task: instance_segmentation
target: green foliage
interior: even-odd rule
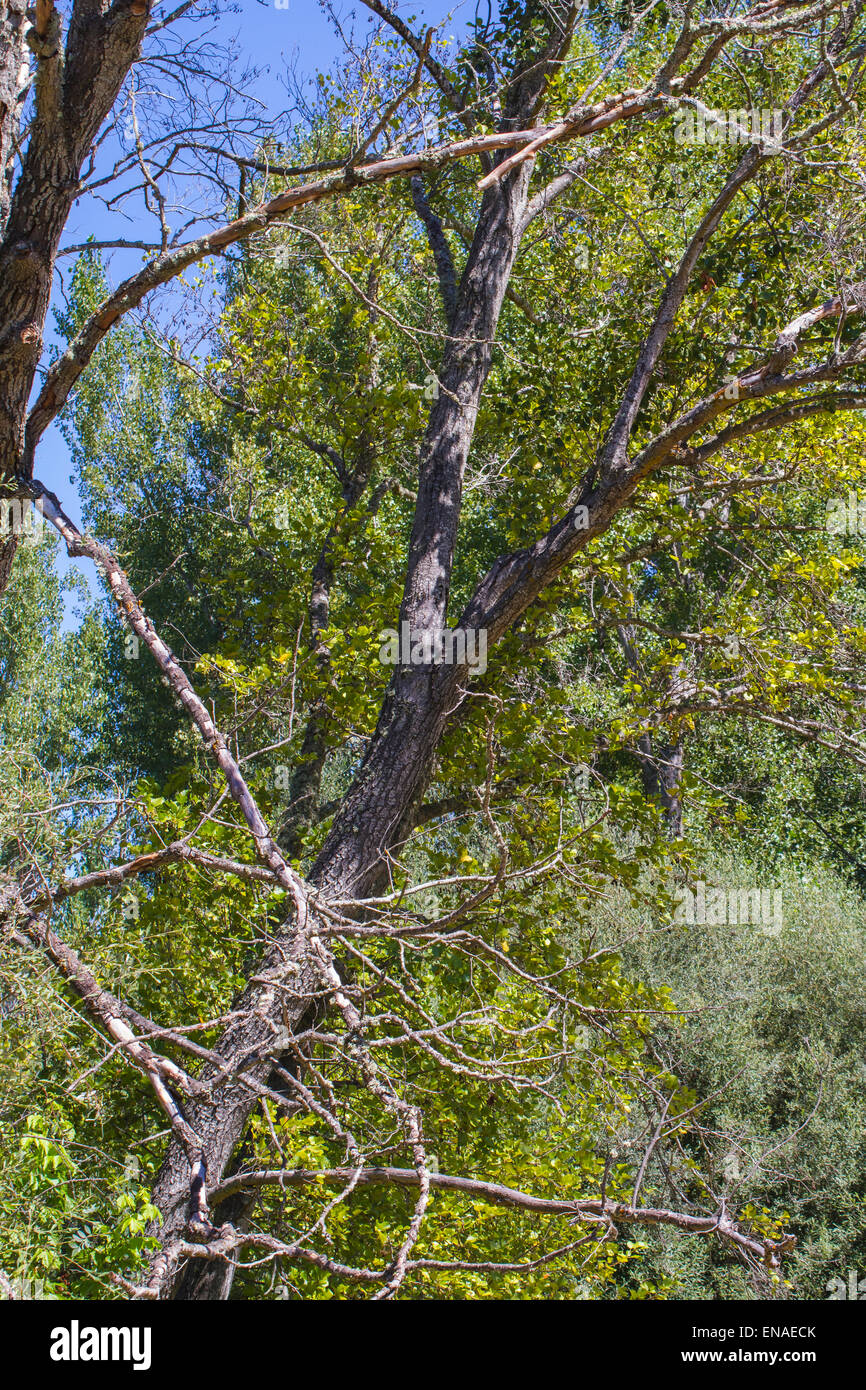
[[[863,976],[866,820],[857,752],[866,647],[862,540],[829,532],[825,506],[863,483],[864,425],[830,415],[745,439],[661,470],[505,637],[441,744],[424,816],[391,875],[397,925],[443,923],[441,943],[413,954],[411,933],[361,941],[346,963],[397,1073],[425,1097],[425,1138],[439,1168],[551,1196],[632,1201],[644,1141],[663,1110],[667,1142],[641,1175],[641,1200],[664,1203],[672,1187],[703,1210],[723,1192],[752,1231],[799,1236],[776,1297],[819,1298],[832,1271],[863,1262]],[[274,828],[286,820],[294,777],[314,764],[315,812],[300,829],[298,865],[313,863],[377,723],[390,672],[378,661],[379,631],[396,624],[422,444],[445,328],[429,251],[408,190],[397,182],[299,210],[294,221],[244,246],[195,288],[217,295],[221,317],[205,352],[185,361],[183,342],[127,325],[107,336],[63,417],[92,531],[111,544],[221,728],[229,730],[260,807]],[[574,206],[554,205],[517,260],[469,461],[450,602],[452,622],[495,557],[532,543],[575,497],[621,397],[662,286],[736,150],[678,148],[664,120],[616,129]],[[246,862],[254,854],[239,817],[145,652],[132,651],[108,600],[65,635],[49,545],[23,550],[0,610],[0,729],[4,758],[0,827],[3,867],[24,874],[36,861],[52,881],[178,841]],[[0,959],[0,1120],[10,1136],[0,1161],[0,1209],[10,1274],[62,1296],[120,1297],[115,1272],[134,1280],[154,1240],[148,1193],[161,1155],[147,1083],[92,1033],[33,960],[5,941]],[[770,348],[778,330],[835,281],[837,263],[858,261],[848,185],[823,183],[819,166],[778,181],[768,169],[733,212],[701,265],[636,423],[633,448]],[[88,891],[57,905],[52,925],[136,1011],[174,1022],[207,1048],[280,917],[281,896],[260,886],[176,867],[125,890]],[[437,1191],[413,1259],[453,1263],[411,1272],[403,1297],[635,1299],[756,1297],[756,1287],[729,1250],[635,1227],[583,1243],[566,1217],[541,1225],[478,1200]],[[339,1168],[349,1143],[316,1113],[287,1115],[262,1098],[242,1154],[251,1167]],[[334,1205],[327,1228],[345,1263],[386,1266],[404,1240],[413,1195],[371,1186]],[[448,71],[469,104],[546,32],[547,7],[508,4],[475,31]],[[675,891],[697,879],[780,886],[786,906],[782,934],[676,923]],[[568,109],[634,16],[632,5],[601,5],[550,89],[555,109]],[[241,1271],[235,1297],[367,1297],[366,1290],[312,1264]],[[479,205],[474,170],[454,165],[429,182],[458,270]],[[287,1237],[314,1230],[331,1187],[268,1189],[257,1208],[264,1227]],[[292,155],[323,158],[355,117],[358,92],[321,81],[318,122]],[[682,835],[641,784],[649,751],[683,745]],[[669,41],[669,14],[661,5],[603,89],[645,80]],[[78,260],[60,329],[70,337],[105,294],[105,268],[91,251]],[[352,1116],[371,1161],[409,1162],[370,1095],[357,1095]],[[750,63],[754,104],[772,107],[803,59],[793,44],[768,68]],[[422,1022],[453,1020],[454,1066],[397,1025],[408,999]],[[734,67],[708,79],[707,104],[741,105]],[[327,612],[309,640],[312,576],[328,590]],[[373,80],[387,85],[396,50],[385,43]],[[536,161],[540,179],[558,172],[562,155],[547,149]],[[356,1082],[338,1070],[326,1084],[348,1094]],[[814,330],[830,351],[837,322]],[[418,100],[448,119],[433,91]],[[315,720],[322,753],[305,741]]]
[[[627,968],[644,980],[668,982],[683,1016],[663,1035],[665,1049],[678,1073],[705,1102],[701,1111],[700,1160],[716,1191],[725,1191],[730,1210],[790,1214],[785,1223],[798,1242],[784,1269],[784,1296],[820,1300],[840,1270],[861,1268],[864,1257],[864,1142],[866,1110],[863,1093],[864,1022],[862,982],[866,955],[866,915],[861,897],[827,869],[785,869],[774,879],[783,895],[785,924],[777,937],[748,925],[651,927],[646,917],[635,919],[636,940],[626,953]],[[649,1240],[649,1268],[674,1280],[683,1298],[748,1298],[748,1278],[710,1246],[695,1247],[655,1234]],[[768,882],[768,866],[717,857],[705,870],[708,881],[726,884]],[[617,903],[618,929],[629,908]]]

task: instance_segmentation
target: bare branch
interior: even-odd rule
[[[428,1173],[431,1190],[455,1192],[496,1205],[541,1215],[564,1216],[579,1221],[673,1226],[690,1234],[717,1235],[773,1269],[778,1267],[780,1254],[793,1248],[795,1238],[789,1235],[778,1242],[753,1237],[740,1230],[724,1210],[712,1216],[701,1216],[660,1208],[631,1206],[610,1200],[550,1198],[541,1198],[497,1183],[439,1173]],[[287,1187],[320,1183],[346,1183],[353,1179],[355,1186],[383,1185],[416,1187],[420,1179],[413,1169],[383,1168],[313,1170],[295,1169],[241,1173],[222,1182],[211,1191],[211,1200],[217,1204],[239,1190],[274,1185]]]

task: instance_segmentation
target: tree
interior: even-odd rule
[[[614,878],[643,893],[641,874],[674,862],[680,842],[656,835],[653,809],[624,789],[521,802],[533,754],[561,740],[563,766],[591,758],[597,740],[550,713],[531,738],[512,718],[526,657],[550,616],[579,610],[567,577],[586,555],[632,675],[640,672],[634,597],[617,595],[617,567],[644,564],[645,599],[656,611],[674,596],[653,591],[707,516],[671,500],[699,487],[719,488],[710,460],[719,460],[735,498],[745,492],[765,435],[860,409],[866,339],[856,331],[865,296],[852,243],[819,218],[835,283],[816,285],[801,227],[818,213],[810,162],[830,164],[839,213],[850,209],[844,173],[858,145],[850,114],[860,78],[861,6],[770,3],[748,9],[653,7],[629,18],[567,5],[504,4],[496,21],[478,25],[452,61],[373,0],[370,7],[410,50],[409,79],[338,172],[268,198],[225,228],[158,254],[86,319],[46,377],[28,421],[32,449],[118,318],[183,269],[295,215],[291,236],[318,249],[316,273],[352,291],[326,309],[329,350],[316,362],[314,330],[292,347],[297,435],[324,469],[313,497],[326,531],[311,566],[304,738],[295,747],[290,810],[281,830],[265,817],[239,741],[248,719],[211,708],[149,618],[112,549],[76,528],[16,454],[13,472],[74,553],[96,561],[131,633],[148,649],[213,759],[240,814],[229,825],[232,855],[185,828],[175,841],[45,891],[24,873],[8,889],[16,942],[45,951],[90,1015],[150,1082],[173,1133],[154,1191],[159,1248],[138,1296],[225,1298],[244,1246],[394,1295],[409,1274],[436,1266],[413,1255],[436,1190],[596,1224],[610,1238],[618,1225],[651,1224],[720,1235],[758,1268],[776,1269],[791,1237],[771,1221],[736,1220],[720,1205],[641,1205],[640,1195],[663,1140],[680,1136],[699,1102],[655,1059],[638,1065],[651,1013],[665,1012],[664,999],[631,990],[578,927],[545,934],[570,899]],[[207,1046],[147,1017],[104,989],[43,915],[58,900],[182,861],[271,890],[266,946]],[[502,1183],[431,1171],[421,1102],[430,1068],[535,1096],[537,1124],[562,1111],[562,1082],[582,1027],[600,1035],[604,1063],[581,1058],[576,1089],[585,1104],[595,1067],[639,1077],[650,1104],[635,1172],[614,1150],[594,1155],[598,1192],[540,1199]],[[358,538],[388,497],[398,513],[411,494],[396,627],[418,645],[394,669],[359,747],[341,736],[342,670],[331,636],[341,563],[354,560],[346,596],[362,603],[370,581],[358,570]],[[381,1268],[345,1264],[300,1234],[290,1239],[250,1227],[252,1198],[262,1187],[409,1188],[415,1196],[402,1233]],[[405,199],[427,235],[441,298],[430,406],[409,475],[377,474],[399,434],[379,398],[399,374],[405,310],[421,302],[387,282],[390,227]],[[586,307],[561,265],[593,217],[602,226],[614,207],[635,248],[628,266],[608,247],[585,296],[599,319],[568,333],[568,317]],[[669,814],[682,799],[681,736],[652,742],[653,713],[640,695],[602,751],[635,745],[654,795],[660,766],[673,769],[661,797]],[[679,628],[661,627],[662,720],[683,724],[708,703],[706,678],[680,650]],[[270,1136],[280,1164],[250,1169],[263,1144],[253,1112],[270,1110],[330,1132],[316,1165],[289,1165],[280,1128]],[[684,154],[670,178],[670,202],[658,195],[678,113],[719,128],[719,110],[738,113],[710,161]],[[458,141],[358,163],[403,113],[407,90],[420,104],[422,135],[434,120]],[[327,442],[303,371],[333,387],[349,366],[376,410],[356,401]],[[745,224],[749,252],[782,242],[786,259],[769,315],[734,254]],[[279,409],[244,361],[243,317],[223,381],[236,410]],[[455,617],[458,634],[482,634],[495,670],[474,689],[467,643],[453,661],[436,660],[436,644]],[[368,234],[364,282],[328,246],[346,208]],[[403,911],[415,889],[413,856],[430,865],[445,908],[431,918]],[[822,742],[825,725],[762,688],[767,719]],[[463,496],[470,456],[495,447],[497,486],[479,498]],[[856,717],[856,670],[834,690],[806,681],[801,700],[824,699]],[[327,813],[320,793],[335,752],[351,775]],[[474,804],[469,830],[443,822],[438,845],[415,831]],[[552,273],[559,318],[540,315],[533,281]],[[316,278],[300,265],[293,294],[315,320]],[[804,642],[814,671],[839,638],[819,629]],[[743,94],[781,118],[743,132]],[[754,702],[748,681],[711,707],[736,714]],[[536,454],[525,479],[507,460],[529,437]],[[160,1052],[164,1039],[202,1064],[194,1074]],[[253,356],[282,329],[254,324]],[[706,332],[708,296],[721,287],[715,333]],[[260,864],[233,848],[245,825]],[[480,200],[463,160],[481,157]],[[595,832],[614,813],[620,842]],[[412,186],[376,193],[373,186],[412,176]],[[705,622],[691,649],[712,647]],[[515,817],[510,827],[496,811],[500,797]],[[30,385],[17,367],[17,402]],[[856,735],[837,742],[860,757]]]

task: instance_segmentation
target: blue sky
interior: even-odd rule
[[[323,7],[315,0],[239,0],[236,12],[223,15],[214,36],[223,42],[235,35],[244,60],[262,70],[251,92],[274,113],[286,108],[285,73],[293,66],[298,78],[312,79],[316,72],[329,69],[344,47]],[[86,197],[73,209],[61,245],[79,244],[90,238],[153,239],[152,222],[119,221],[118,214],[108,214],[98,202]],[[71,518],[81,524],[79,496],[72,475],[72,463],[59,428],[55,425],[46,432],[37,452],[36,472],[41,481],[58,495]],[[414,14],[416,31],[423,29],[424,21],[435,23],[451,12],[462,13],[468,5],[449,5],[437,2],[398,7],[408,23]],[[115,280],[135,270],[141,263],[141,252],[114,254],[110,269]],[[367,13],[361,5],[335,4],[335,12],[343,25],[350,25],[354,14],[357,30],[367,29]],[[68,599],[64,628],[76,626],[75,599]],[[71,565],[64,552],[57,555],[58,573],[65,574]],[[46,342],[55,342],[52,313],[46,326]],[[71,259],[62,262],[65,274],[72,267]],[[174,5],[167,4],[160,8],[168,12]],[[88,565],[81,571],[91,578]]]

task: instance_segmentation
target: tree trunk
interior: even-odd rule
[[[79,188],[80,169],[102,124],[112,109],[132,61],[138,54],[149,8],[143,1],[115,6],[106,14],[89,5],[74,5],[64,55],[59,14],[48,0],[36,5],[34,25],[25,29],[22,0],[0,0],[0,311],[0,484],[33,476],[25,435],[27,407],[40,356],[59,241]],[[21,110],[20,93],[29,68],[29,49],[36,57],[35,110],[19,175],[13,186],[11,163]],[[0,594],[6,587],[17,544],[14,537],[0,544]]]
[[[8,215],[14,167],[15,145],[19,133],[21,113],[29,75],[29,57],[25,39],[27,0],[0,0],[0,235],[2,235]]]
[[[665,813],[669,833],[677,839],[682,835],[683,813],[680,784],[682,779],[684,759],[684,745],[681,737],[673,742],[666,742],[654,750],[651,735],[645,734],[638,742],[638,754],[640,758],[644,793],[647,799],[658,804]]]
[[[419,495],[410,549],[407,581],[401,615],[415,630],[437,631],[446,625],[449,582],[465,471],[481,394],[489,371],[498,319],[517,250],[530,170],[526,165],[485,193],[475,237],[461,281],[456,311],[440,374],[441,391],[432,409],[421,453]],[[452,665],[398,667],[392,680],[368,752],[308,880],[330,897],[364,897],[384,881],[389,854],[397,851],[413,826],[415,812],[431,779],[441,735],[460,700],[458,687],[465,674]],[[254,973],[259,980],[270,972],[286,980],[286,958],[299,968],[291,977],[296,997],[258,983],[249,985],[236,1007],[245,1011],[244,1020],[226,1029],[217,1050],[235,1069],[244,1058],[244,1076],[266,1084],[286,1028],[299,1033],[309,1017],[309,996],[322,986],[295,937],[282,936]],[[209,1186],[219,1181],[244,1134],[257,1094],[237,1078],[216,1086],[210,1103],[196,1102],[187,1107],[188,1121],[202,1140]],[[165,1220],[159,1233],[164,1250],[186,1229],[190,1185],[188,1157],[173,1140],[152,1195]],[[160,1297],[206,1300],[229,1296],[232,1275],[216,1279],[205,1260],[183,1267],[164,1283]],[[202,1080],[215,1080],[216,1068],[207,1068]]]

